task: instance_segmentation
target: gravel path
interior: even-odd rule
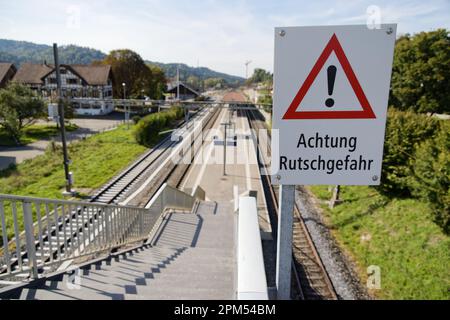
[[[356,273],[351,263],[340,250],[334,238],[330,233],[328,228],[323,222],[320,210],[315,202],[314,197],[303,187],[297,186],[296,201],[309,232],[331,281],[340,299],[351,300],[370,299],[370,297],[365,289],[359,281]]]

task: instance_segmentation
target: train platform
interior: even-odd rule
[[[262,239],[267,240],[272,238],[271,227],[256,155],[256,148],[252,138],[248,120],[244,113],[223,109],[211,132],[204,133],[204,140],[203,148],[195,158],[181,186],[181,190],[192,190],[199,186],[205,191],[206,200],[221,203],[236,203],[240,196],[251,195],[256,195],[259,224]],[[227,140],[225,174],[223,165],[224,153],[223,139],[224,135],[224,123],[229,123],[227,133]]]

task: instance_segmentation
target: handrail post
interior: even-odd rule
[[[104,207],[104,221],[106,240],[106,247],[108,247],[111,245],[110,240],[111,242],[110,229],[110,225],[109,225],[111,218],[111,211],[108,207]]]
[[[138,214],[139,214],[140,230],[140,236],[141,238],[144,234],[144,217],[143,213],[139,211]]]
[[[33,224],[32,209],[31,202],[23,202],[24,225],[25,229],[26,243],[26,249],[29,262],[29,266],[31,270],[30,275],[33,279],[38,278],[38,274],[36,257],[35,246],[34,229]]]

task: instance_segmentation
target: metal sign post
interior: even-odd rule
[[[277,297],[278,300],[290,300],[291,278],[292,254],[293,221],[293,214],[295,198],[295,185],[280,185],[279,194],[279,199],[280,199],[278,220],[277,239],[276,277]]]

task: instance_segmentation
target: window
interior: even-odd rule
[[[78,79],[70,78],[66,80],[67,84],[76,84],[78,83]]]
[[[66,74],[67,72],[68,71],[64,68],[60,68],[60,74]]]
[[[57,83],[56,78],[48,78],[48,83],[51,84],[56,84]]]

